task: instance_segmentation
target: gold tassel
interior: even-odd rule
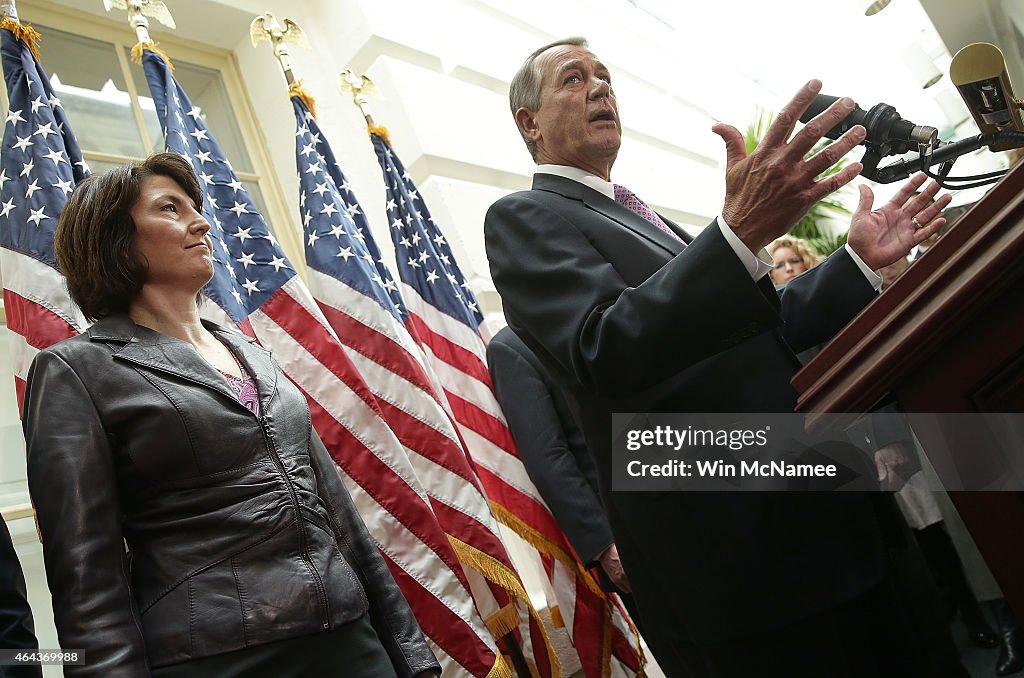
[[[484,622],[488,629],[492,634],[496,638],[504,636],[517,628],[519,623],[519,613],[514,602],[511,602],[498,611],[488,617]]]
[[[294,81],[288,88],[289,97],[296,96],[302,101],[307,108],[315,120],[317,117],[315,105],[315,100],[312,96],[302,85],[301,81]]]
[[[26,26],[19,23],[5,14],[3,18],[0,22],[0,28],[9,30],[14,36],[18,40],[26,44],[37,60],[40,58],[38,43],[41,38],[40,34],[30,25]]]
[[[375,134],[381,137],[387,143],[389,147],[392,145],[387,128],[382,125],[371,124],[368,128],[368,133]]]
[[[144,42],[138,42],[131,50],[130,55],[133,62],[142,65],[143,52],[148,49],[160,56],[167,65],[170,71],[173,73],[174,67],[168,56],[163,50],[158,47],[158,43]]]

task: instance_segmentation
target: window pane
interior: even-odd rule
[[[115,167],[120,166],[121,163],[118,163],[95,159],[85,156],[85,159],[91,174],[100,175]]]
[[[244,144],[242,135],[234,115],[220,72],[176,59],[171,55],[175,76],[195,106],[199,108],[203,120],[235,169],[244,172],[253,172],[253,166]],[[139,93],[140,102],[147,126],[154,139],[154,150],[164,150],[164,142],[148,87],[142,67],[133,63],[132,70]]]
[[[40,26],[45,46],[43,65],[49,76],[55,92],[66,111],[77,139],[83,150],[138,157],[146,154],[130,104],[130,100],[113,45]]]
[[[267,207],[257,182],[247,181],[243,181],[242,183],[246,191],[248,191],[255,205],[269,225],[270,223]]]
[[[250,181],[243,181],[243,186],[249,193],[256,207],[260,212],[264,218],[271,233],[277,236],[275,227],[271,220],[269,212],[260,188],[256,182]]]

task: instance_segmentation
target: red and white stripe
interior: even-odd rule
[[[30,365],[38,352],[58,342],[81,333],[89,325],[68,294],[63,276],[53,268],[34,258],[3,247],[0,251],[0,268],[3,272],[3,285],[4,309],[8,331],[12,369],[14,375],[19,412],[22,408],[26,379]]]
[[[497,522],[449,414],[441,405],[435,378],[426,367],[422,351],[405,326],[377,303],[332,276],[309,269],[311,288],[323,312],[379,403],[384,419],[399,439],[428,496],[439,524],[446,533],[486,555],[493,566],[503,570],[503,577],[495,579],[491,568],[476,571],[488,581],[490,585],[471,587],[481,615],[486,618],[520,597],[524,605],[528,604],[522,585],[511,591],[501,582],[519,578],[501,539]],[[491,628],[496,636],[505,632]],[[474,577],[474,571],[467,569],[467,576]],[[473,562],[464,562],[469,569]]]
[[[636,676],[643,662],[637,641],[624,612],[614,599],[601,592],[591,576],[582,569],[559,526],[526,472],[494,393],[486,363],[486,347],[482,335],[443,313],[427,302],[411,286],[403,284],[403,296],[410,310],[409,328],[422,346],[429,366],[437,376],[466,445],[475,463],[485,491],[492,501],[510,514],[509,527],[538,549],[568,631],[588,676],[608,676],[613,669]]]
[[[432,499],[410,459],[409,449],[403,446],[384,419],[380,403],[365,382],[306,286],[295,276],[248,318],[253,333],[263,346],[269,349],[288,377],[303,391],[309,402],[315,428],[321,436],[398,585],[409,602],[446,675],[490,676],[506,673],[495,644],[469,594],[469,584],[451,544],[435,518]],[[214,316],[220,309],[207,305]]]

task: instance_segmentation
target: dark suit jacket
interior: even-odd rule
[[[600,497],[596,468],[581,430],[574,420],[568,401],[536,357],[512,330],[506,326],[493,337],[487,346],[487,360],[496,394],[527,471],[584,565],[593,567],[599,555],[614,541]]]
[[[11,650],[38,650],[38,642],[34,634],[33,618],[27,598],[25,582],[22,569],[6,523],[0,520],[3,524],[0,528],[0,648]],[[27,665],[0,666],[0,678],[41,678],[42,674],[41,666]]]
[[[871,499],[853,492],[801,493],[612,492],[611,414],[615,412],[789,412],[797,399],[789,380],[801,365],[793,353],[828,340],[876,294],[843,249],[777,293],[767,276],[755,284],[716,226],[708,227],[685,248],[642,218],[598,192],[568,179],[538,174],[532,190],[506,196],[490,207],[484,224],[491,271],[509,323],[579,404],[580,423],[596,461],[603,495],[618,548],[646,626],[656,634],[666,629],[703,643],[734,639],[793,621],[843,602],[875,586],[884,571],[883,545]]]

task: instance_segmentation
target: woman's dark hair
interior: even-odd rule
[[[102,175],[89,177],[77,185],[59,217],[54,240],[54,248],[57,265],[65,277],[70,295],[88,319],[95,320],[116,313],[126,313],[131,302],[140,293],[148,272],[147,263],[137,254],[135,246],[136,228],[129,211],[140,196],[143,182],[152,176],[165,176],[175,180],[192,200],[196,209],[201,211],[202,193],[190,162],[176,153],[155,153],[145,160],[114,168]]]

